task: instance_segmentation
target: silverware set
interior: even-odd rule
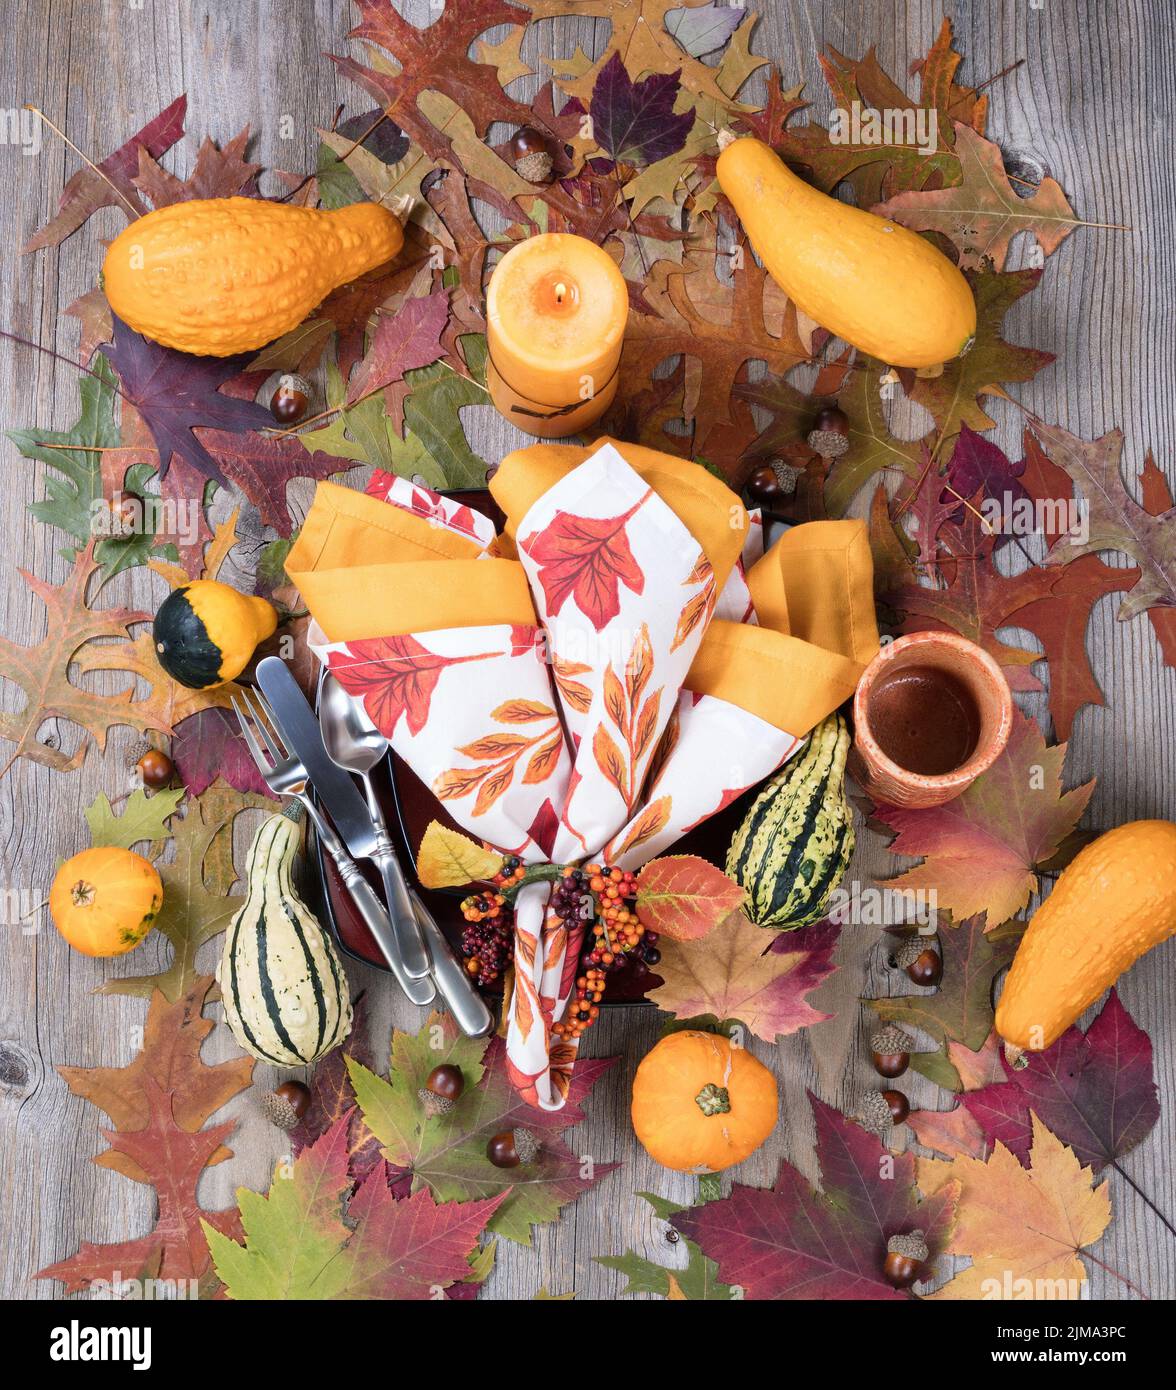
[[[284,661],[269,656],[256,667],[260,691],[243,689],[232,703],[252,757],[269,789],[279,796],[296,798],[304,805],[323,846],[337,866],[346,889],[404,993],[414,1004],[427,1005],[439,996],[467,1036],[482,1036],[493,1028],[493,1017],[431,914],[405,880],[369,774],[389,751],[386,739],[372,728],[347,692],[328,674],[323,680],[317,718]],[[373,890],[354,860],[368,857],[379,869],[387,902]],[[351,774],[361,777],[362,796]]]

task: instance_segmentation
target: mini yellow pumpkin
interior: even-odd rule
[[[777,1124],[778,1094],[774,1075],[747,1050],[733,1046],[727,1037],[696,1030],[681,1030],[664,1037],[640,1063],[633,1085],[631,1116],[636,1135],[652,1158],[667,1168],[690,1173],[716,1173],[743,1161],[762,1144]]]
[[[50,912],[57,929],[69,944],[86,956],[105,957],[121,955],[135,948],[150,930],[163,903],[163,885],[158,871],[148,860],[130,850],[116,847],[96,847],[79,852],[59,867],[48,896]]]

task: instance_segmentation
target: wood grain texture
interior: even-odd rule
[[[1169,0],[1049,0],[1034,10],[1025,1],[782,0],[764,5],[755,47],[780,61],[786,84],[803,81],[821,120],[831,106],[815,55],[826,42],[855,57],[873,42],[883,67],[900,79],[950,15],[969,81],[981,81],[1023,58],[1022,67],[992,85],[991,135],[1057,177],[1083,217],[1131,224],[1131,232],[1079,231],[1047,265],[1044,285],[1009,316],[1012,339],[1056,352],[1059,362],[1017,393],[1024,406],[1087,437],[1119,424],[1127,433],[1127,473],[1137,471],[1147,446],[1172,476],[1176,388],[1170,365],[1174,332],[1172,105],[1176,82],[1176,43]],[[75,0],[34,0],[8,28],[0,53],[3,103],[36,102],[85,151],[103,155],[182,91],[189,93],[189,130],[224,141],[249,123],[256,155],[267,167],[310,168],[317,126],[328,125],[340,102],[362,111],[368,100],[340,79],[322,51],[342,51],[351,11],[345,0],[261,0],[249,6],[190,0],[98,7]],[[153,1194],[89,1162],[102,1145],[93,1108],[69,1094],[53,1067],[129,1061],[144,1011],[139,1001],[91,996],[103,976],[143,965],[93,963],[65,950],[42,911],[6,926],[0,988],[0,1292],[6,1297],[56,1297],[59,1285],[29,1283],[29,1272],[73,1253],[81,1241],[120,1239],[146,1226]],[[626,1114],[632,1072],[659,1030],[654,1010],[608,1012],[586,1043],[595,1055],[622,1055],[572,1139],[581,1154],[625,1165],[523,1248],[500,1242],[489,1297],[530,1298],[540,1287],[588,1298],[615,1298],[624,1281],[591,1258],[630,1248],[670,1265],[682,1258],[635,1192],[692,1200],[693,1182],[655,1167],[634,1143]],[[1114,597],[1099,604],[1088,638],[1107,703],[1078,717],[1067,766],[1072,782],[1099,775],[1087,822],[1101,826],[1140,816],[1176,817],[1176,673],[1164,667],[1148,622],[1117,623]],[[806,1086],[848,1111],[871,1081],[858,995],[898,990],[875,930],[847,929],[837,971],[815,998],[835,1019],[758,1052],[780,1077],[783,1108],[778,1134],[739,1171],[743,1182],[769,1183],[781,1156],[815,1176]],[[0,286],[0,325],[70,353],[77,328],[59,312],[92,283],[101,245],[122,223],[109,209],[59,248],[20,259],[18,245],[50,215],[78,159],[49,133],[35,158],[0,144],[6,255]],[[0,786],[1,887],[43,900],[56,861],[77,849],[81,811],[101,789],[120,790],[132,737],[123,729],[77,774],[62,777],[21,762]],[[1132,970],[1121,986],[1124,1002],[1153,1038],[1162,1105],[1160,1124],[1123,1167],[1166,1213],[1176,1213],[1176,1174],[1166,1159],[1176,1145],[1176,984],[1171,943]],[[40,474],[5,441],[3,632],[26,643],[42,635],[43,614],[14,571],[17,563],[58,582],[66,574],[55,533],[29,519],[24,505],[39,494]],[[1157,1298],[1176,1296],[1176,1243],[1121,1176],[1111,1173],[1114,1222],[1094,1253]],[[2,426],[59,428],[74,417],[77,373],[49,358],[0,342]],[[241,1120],[231,1160],[206,1173],[201,1191],[206,1206],[227,1205],[237,1184],[263,1188],[284,1144],[244,1095],[229,1110]],[[574,17],[535,27],[523,55],[602,51],[607,25]],[[385,1054],[391,1026],[418,1027],[420,1012],[395,1000],[384,976],[355,966],[353,986],[369,989],[377,1051]],[[492,460],[524,440],[486,407],[471,413],[475,448]],[[879,839],[863,831],[851,876],[864,882],[895,867]],[[149,606],[154,586],[141,571],[116,580],[108,600]],[[1014,406],[1001,409],[998,443],[1017,451],[1021,416]],[[1095,1266],[1090,1286],[1094,1298],[1124,1297],[1123,1284]],[[164,162],[183,174],[192,167],[197,141],[191,137]],[[936,1107],[943,1093],[914,1077],[911,1103]],[[206,1048],[211,1060],[233,1055],[232,1039],[219,1027]],[[404,11],[422,20],[429,0],[410,0]],[[514,89],[529,97],[537,77]]]

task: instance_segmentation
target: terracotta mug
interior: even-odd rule
[[[1010,737],[1014,707],[1008,683],[996,662],[983,649],[955,633],[930,631],[906,635],[884,646],[864,672],[854,696],[855,735],[849,770],[873,801],[911,809],[938,806],[959,795],[1000,756]],[[927,742],[920,744],[920,718],[927,725]],[[905,765],[892,755],[906,753]]]

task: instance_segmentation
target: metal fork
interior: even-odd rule
[[[281,796],[292,796],[301,802],[311,819],[322,843],[336,864],[349,894],[401,987],[412,1003],[419,1005],[431,1004],[436,995],[436,986],[429,976],[413,980],[407,975],[400,960],[389,916],[381,900],[363,876],[336,833],[309,796],[307,771],[299,760],[289,755],[279,739],[278,724],[261,692],[243,689],[232,697],[232,705],[254,762],[270,790]]]

